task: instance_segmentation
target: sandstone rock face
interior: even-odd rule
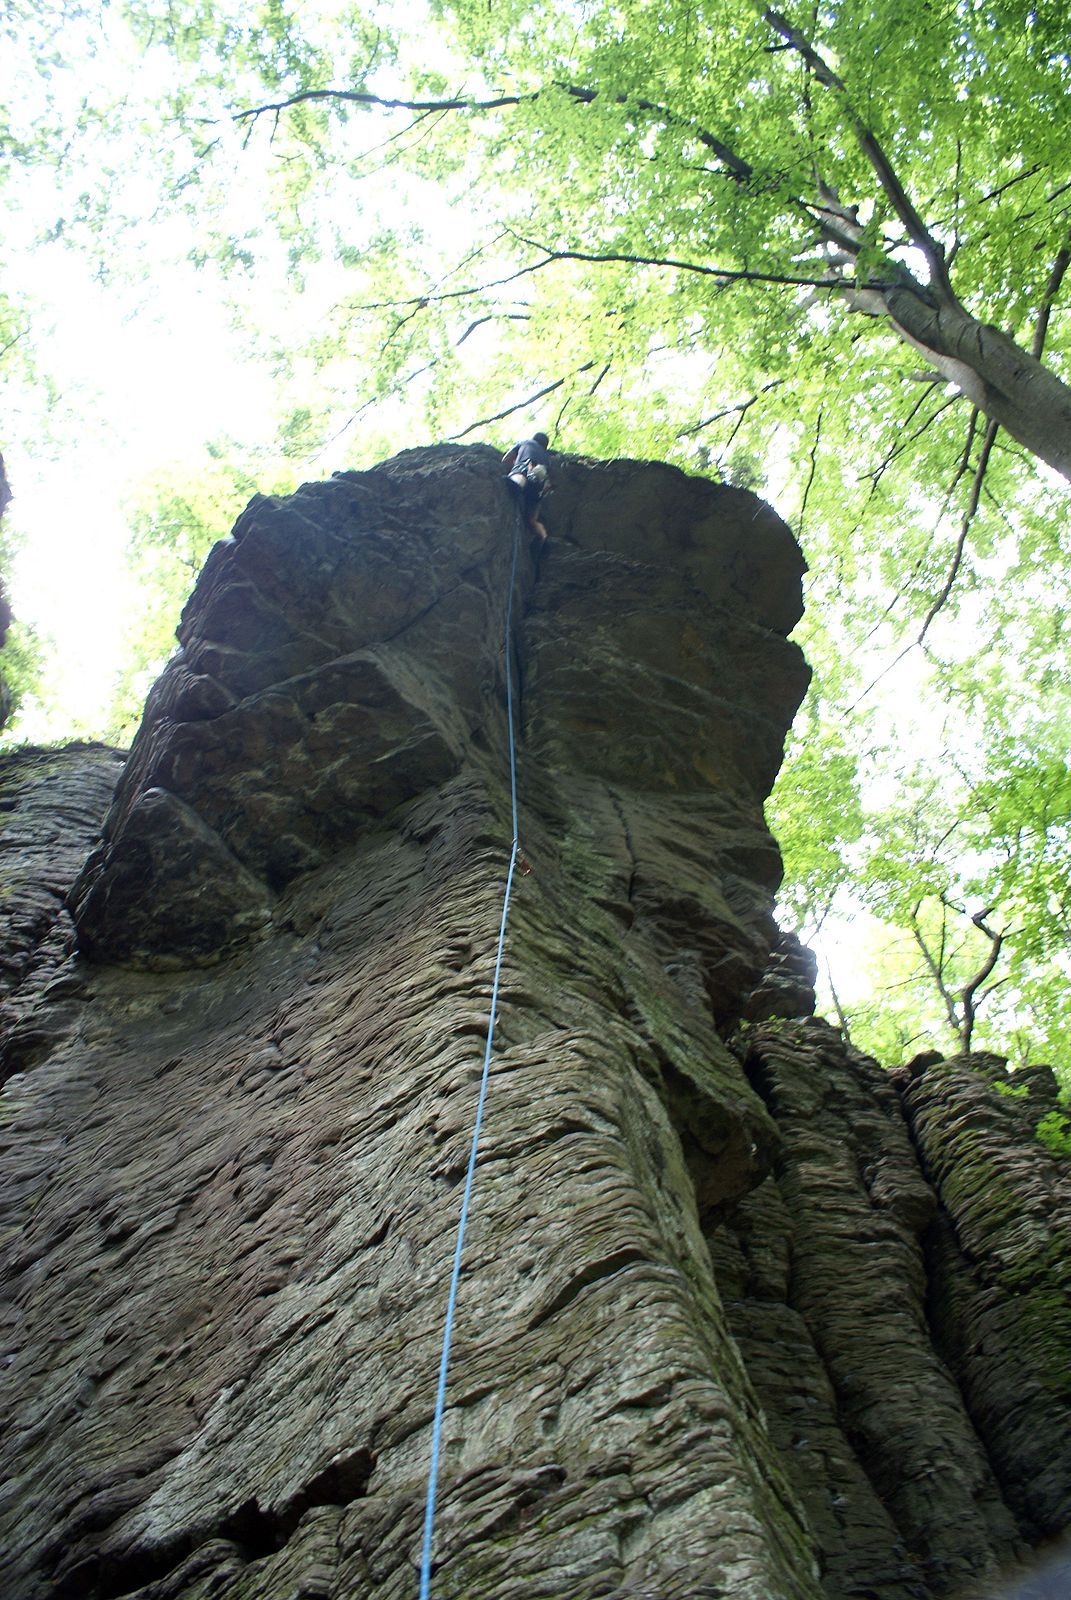
[[[179,630],[183,649],[155,688],[105,831],[106,843],[75,892],[81,948],[92,956],[154,964],[210,957],[269,925],[275,895],[296,877],[322,865],[406,803],[467,771],[493,796],[503,793],[502,639],[511,551],[511,510],[491,450],[444,449],[407,452],[382,468],[307,486],[285,501],[254,500],[228,541],[215,547]],[[628,835],[636,835],[627,912],[687,930],[705,980],[733,1010],[745,982],[761,972],[771,936],[768,895],[778,876],[777,854],[762,824],[761,804],[779,765],[785,725],[808,677],[799,652],[784,637],[799,617],[802,562],[782,523],[755,498],[651,465],[564,463],[557,474],[555,541],[538,585],[525,551],[517,588],[517,648],[525,805],[552,834],[556,855],[590,832],[596,848],[628,858]],[[682,859],[679,830],[695,841],[693,861]]]
[[[0,1430],[0,1591],[17,1599],[382,1600],[414,1596],[444,1305],[483,1050],[511,827],[503,679],[512,520],[493,451],[438,449],[252,505],[211,559],[182,621],[182,649],[156,688],[97,849],[73,889],[82,995],[6,1088],[3,1124],[6,1399]],[[521,549],[514,627],[522,862],[510,911],[496,1042],[447,1393],[433,1594],[443,1600],[803,1600],[964,1595],[1016,1553],[1029,1518],[1006,1491],[1024,1440],[1001,1455],[945,1367],[967,1291],[959,1292],[936,1351],[927,1324],[935,1217],[960,1226],[920,1170],[892,1082],[817,1022],[765,1024],[726,1044],[740,1016],[783,1011],[807,975],[802,956],[778,953],[766,980],[779,861],[761,811],[807,671],[786,636],[799,613],[800,558],[785,527],[758,500],[660,467],[563,461],[540,566]]]

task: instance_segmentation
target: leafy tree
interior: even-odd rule
[[[796,16],[728,0],[532,14],[514,0],[445,0],[439,8],[484,83],[517,85],[513,90],[436,95],[437,73],[423,72],[408,96],[373,93],[366,69],[348,83],[323,82],[326,56],[296,61],[287,75],[293,91],[244,112],[249,119],[295,116],[294,142],[326,141],[332,121],[373,106],[404,107],[433,129],[462,118],[479,156],[478,188],[498,174],[494,235],[482,252],[516,268],[479,287],[456,282],[411,298],[420,311],[473,300],[499,318],[503,299],[488,290],[573,264],[628,269],[581,277],[600,314],[589,342],[613,358],[623,335],[697,323],[715,350],[723,345],[726,321],[743,341],[751,371],[805,359],[813,383],[821,358],[845,357],[853,313],[870,320],[869,365],[903,379],[922,357],[926,386],[949,383],[983,415],[1065,476],[1071,474],[1071,393],[1062,380],[1067,343],[1047,367],[1041,360],[1068,260],[1067,152],[1060,128],[1067,109],[1069,70],[1058,8],[1008,0],[983,8],[940,3],[900,15],[888,0]],[[440,179],[463,158],[424,136],[420,158]],[[634,294],[638,267],[662,268],[661,289]],[[735,303],[725,291],[742,285],[763,290]],[[651,317],[651,293],[663,303]]]
[[[0,653],[0,683],[3,687],[4,724],[11,722],[26,704],[40,702],[48,644],[33,627],[16,620],[9,628]]]

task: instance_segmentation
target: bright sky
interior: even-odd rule
[[[11,590],[17,616],[57,642],[57,676],[50,688],[72,727],[100,727],[118,665],[123,613],[139,601],[127,588],[122,555],[128,532],[122,504],[136,484],[160,463],[196,457],[204,441],[227,430],[239,416],[245,429],[264,432],[272,426],[263,381],[241,357],[217,295],[191,265],[174,266],[161,281],[161,292],[127,308],[122,295],[95,283],[84,262],[56,244],[38,249],[26,264],[37,299],[45,308],[36,342],[39,363],[56,383],[61,424],[58,453],[8,452],[8,470],[15,496],[9,512],[14,531],[25,540],[12,572]],[[39,711],[23,720],[21,737],[46,738],[62,734],[54,715]]]
[[[57,643],[56,677],[46,688],[47,705],[26,712],[8,736],[45,739],[101,727],[119,662],[123,616],[140,602],[129,590],[122,557],[129,530],[124,506],[161,468],[195,473],[207,443],[225,436],[270,454],[277,450],[279,392],[264,364],[248,353],[230,323],[221,276],[213,265],[198,269],[188,258],[207,243],[180,208],[159,209],[159,175],[138,146],[139,119],[176,88],[176,64],[162,48],[143,54],[114,9],[82,18],[72,6],[58,32],[43,18],[37,49],[56,58],[47,75],[40,74],[28,39],[10,112],[14,131],[32,141],[36,126],[56,118],[78,124],[88,70],[102,104],[114,95],[116,110],[101,132],[91,124],[57,165],[11,169],[4,269],[8,293],[33,308],[31,334],[38,369],[56,388],[45,414],[40,386],[9,407],[1,445],[15,498],[8,513],[11,530],[25,542],[9,579],[17,617]],[[270,148],[271,118],[246,135],[221,104],[205,104],[205,141],[215,141],[206,192],[220,204],[230,237],[255,241],[256,270],[226,287],[261,326],[291,333],[298,316],[311,334],[323,330],[349,285],[334,260],[302,265],[302,300],[292,295],[284,243],[256,238],[281,169]],[[354,244],[406,207],[434,230],[456,250],[461,245],[459,218],[434,186],[399,180],[399,168],[384,167],[388,135],[409,118],[353,117],[345,134],[355,158],[350,176],[311,198],[323,213],[343,209]],[[79,239],[80,193],[100,182],[95,163],[115,169],[103,188],[108,203],[86,255],[62,242],[39,243],[64,216],[66,238]],[[364,48],[337,25],[338,0],[310,0],[301,17],[307,36],[340,50],[339,77],[345,78],[345,53]],[[323,474],[352,462],[354,436],[343,434],[294,470]],[[97,281],[90,252],[114,250],[120,268],[108,284]],[[172,145],[182,170],[195,160],[179,136]],[[380,92],[397,92],[397,83],[381,73],[371,81]],[[406,21],[414,31],[420,0],[408,0]]]

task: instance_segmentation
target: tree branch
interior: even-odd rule
[[[985,919],[991,915],[995,907],[990,906],[973,915],[970,920],[990,941],[990,949],[980,968],[962,989],[960,995],[962,1018],[960,1035],[964,1052],[970,1052],[974,1024],[977,1012],[976,994],[993,971],[999,957],[1004,940],[1004,933],[995,930],[988,926]]]
[[[1038,360],[1042,355],[1052,309],[1071,260],[1071,235],[1058,251],[1043,294],[1031,350],[1032,355]]]
[[[524,277],[559,262],[572,260],[599,263],[613,263],[650,266],[690,272],[713,278],[723,283],[752,282],[795,286],[836,287],[836,279],[801,278],[710,267],[669,258],[647,257],[623,253],[588,253],[577,251],[552,251],[538,242],[513,234],[514,238],[528,247],[545,252],[542,259],[525,265],[503,277],[460,289],[377,302],[353,302],[350,310],[360,311],[388,309],[395,310],[411,307],[418,311],[429,305],[469,298],[513,283]]]
[[[923,903],[921,899],[914,907],[911,920],[911,932],[923,956],[945,1008],[947,1017],[954,1035],[960,1038],[960,1022],[956,1012],[954,999],[945,984],[943,970],[938,964],[923,937],[918,922],[918,914]]]
[[[463,438],[480,428],[501,420],[530,405],[562,387],[570,378],[592,369],[595,365],[594,361],[588,361],[565,376],[554,381],[522,400],[493,415],[475,421],[454,435],[447,436],[447,442],[454,442]]]
[[[735,405],[727,407],[695,424],[680,430],[675,435],[676,439],[692,437],[706,428],[731,415],[746,413],[762,396],[785,383],[787,379],[776,379],[768,383],[748,399]]]
[[[922,645],[931,624],[947,601],[960,569],[970,526],[977,509],[982,486],[999,425],[990,418],[987,424],[967,506],[962,519],[960,531],[945,583],[927,613],[914,644]],[[972,416],[972,425],[977,417],[976,411]]]
[[[455,348],[460,347],[478,328],[487,323],[497,320],[506,320],[529,321],[530,317],[528,313],[516,312],[503,312],[499,313],[489,313],[473,320],[468,326],[460,338],[455,341]]]
[[[824,955],[824,960],[828,985],[844,1041],[850,1047],[852,1043],[848,1019],[845,1013],[833,980],[832,968],[828,955]]]
[[[912,242],[925,256],[933,284],[942,297],[957,304],[949,279],[943,246],[934,238],[918,213],[875,135],[854,109],[845,83],[825,61],[804,34],[772,7],[766,7],[762,13],[768,24],[797,51],[817,80],[840,95],[844,100],[856,138],[893,210],[906,229]]]
[[[980,196],[980,202],[984,203],[996,199],[1007,190],[1021,182],[1033,176],[1040,171],[1040,164],[1036,164]]]
[[[990,419],[985,431],[969,499],[946,580],[941,591],[929,608],[918,635],[905,646],[871,681],[848,709],[851,713],[882,680],[915,648],[922,646],[931,624],[948,599],[960,568],[970,525],[976,511],[990,457],[998,431],[998,425]],[[937,521],[937,527],[943,519],[955,489],[969,467],[971,451],[980,414],[976,408],[972,408],[966,443]],[[891,605],[883,615],[888,615]]]
[[[456,290],[413,296],[402,299],[376,302],[353,302],[348,305],[350,310],[359,311],[387,309],[398,310],[408,307],[414,307],[418,310],[430,305],[447,301],[470,298],[496,288],[506,286],[548,265],[549,261],[543,260],[523,266],[503,277]]]
[[[942,397],[941,402],[933,412],[911,433],[897,440],[877,468],[866,474],[860,474],[872,478],[876,484],[900,454],[908,450],[946,410],[957,404],[960,398],[958,394],[949,398]],[[928,392],[924,391],[902,425],[901,433],[914,418],[916,413],[930,396]]]
[[[271,112],[277,120],[280,112],[306,102],[341,102],[387,110],[407,110],[426,115],[439,112],[464,111],[482,112],[534,103],[549,91],[545,88],[518,95],[502,95],[480,100],[457,96],[434,100],[417,100],[380,96],[367,91],[324,88],[301,91],[280,101],[247,108],[232,114],[232,121],[254,120]],[[610,103],[654,115],[667,122],[688,130],[693,137],[720,160],[734,179],[744,182],[754,174],[751,165],[705,128],[653,101],[620,93],[610,97],[597,90],[555,81],[550,87],[581,104],[590,104],[599,99],[610,99]]]
[[[0,359],[16,346],[26,335],[29,331],[29,326],[27,325],[6,342],[0,349]]]
[[[802,545],[804,525],[808,502],[816,474],[818,449],[820,444],[824,409],[819,408],[816,419],[815,431],[809,455],[810,467],[802,498],[796,531],[797,542]]]
[[[836,276],[826,275],[820,278],[763,273],[750,270],[725,269],[677,259],[620,252],[587,252],[576,250],[551,250],[541,243],[514,232],[514,237],[530,248],[542,250],[546,258],[536,266],[547,265],[555,261],[576,261],[594,263],[613,263],[668,268],[715,278],[725,283],[750,282],[804,287],[833,288],[840,286]]]
[[[232,121],[239,122],[256,119],[268,113],[278,116],[283,111],[307,102],[342,102],[388,110],[406,110],[426,114],[453,110],[484,111],[519,105],[534,100],[536,95],[504,95],[481,101],[457,96],[434,100],[415,100],[382,96],[367,91],[324,88],[302,90],[282,100],[244,109],[232,114]]]

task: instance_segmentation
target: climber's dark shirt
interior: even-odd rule
[[[510,471],[515,472],[527,472],[530,466],[540,465],[549,470],[550,461],[548,451],[541,445],[533,440],[525,440],[518,445],[516,457]]]

